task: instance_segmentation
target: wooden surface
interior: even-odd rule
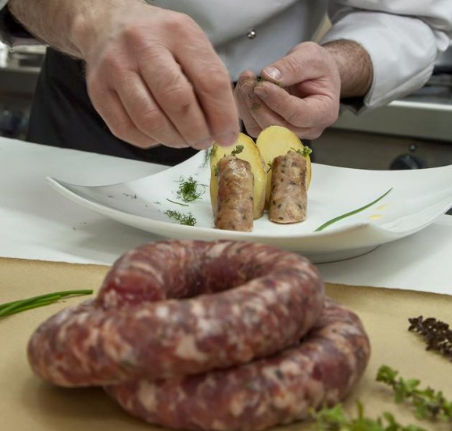
[[[400,371],[401,376],[408,378],[418,377],[423,385],[442,391],[448,399],[452,399],[452,363],[439,355],[425,350],[424,345],[420,338],[407,330],[409,317],[430,316],[452,323],[452,296],[445,296],[407,291],[333,285],[327,285],[328,295],[348,306],[360,316],[370,336],[372,347],[372,357],[368,368],[362,380],[345,402],[346,408],[354,412],[356,400],[361,400],[368,416],[375,417],[385,411],[393,412],[400,423],[416,423],[428,430],[450,430],[450,426],[436,425],[429,422],[416,422],[409,405],[395,405],[391,390],[384,385],[375,381],[376,372],[383,363]],[[66,300],[60,303],[14,315],[0,320],[0,429],[11,431],[57,431],[93,430],[118,431],[153,430],[152,426],[130,417],[125,413],[99,388],[85,389],[68,389],[56,388],[42,382],[30,371],[26,356],[26,345],[31,334],[41,322],[64,307],[80,302],[88,297],[80,297]],[[79,289],[98,289],[108,269],[102,266],[68,264],[10,259],[0,259],[0,303],[60,290]],[[313,429],[310,423],[292,425],[284,428],[292,431]]]

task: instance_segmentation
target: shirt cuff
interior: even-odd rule
[[[361,101],[350,101],[344,100],[344,108],[360,113],[368,109],[384,105],[394,100],[405,96],[415,91],[424,85],[431,75],[437,56],[437,46],[434,34],[429,26],[416,18],[403,17],[383,13],[365,12],[354,12],[337,21],[323,39],[321,43],[339,40],[351,40],[357,42],[369,53],[373,67],[373,81],[370,89]]]

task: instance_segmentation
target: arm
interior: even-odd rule
[[[331,3],[330,14],[333,26],[319,46],[313,48],[312,43],[301,43],[290,53],[261,72],[263,82],[256,82],[256,77],[249,71],[242,73],[235,91],[240,114],[248,131],[254,136],[270,124],[279,124],[290,128],[302,138],[315,139],[337,119],[340,101],[346,104],[353,101],[361,110],[382,105],[412,92],[421,87],[429,78],[438,55],[448,47],[452,34],[452,2],[448,0],[407,1],[399,0],[338,0]],[[280,72],[274,75],[275,68]]]
[[[231,144],[236,140],[239,130],[238,116],[231,89],[229,74],[200,27],[187,15],[149,5],[141,0],[11,0],[7,3],[12,13],[36,37],[61,51],[85,61],[88,93],[94,106],[116,136],[137,146],[147,148],[158,143],[177,148],[189,146],[200,149],[209,147],[214,140],[223,145]]]
[[[374,76],[372,84],[363,101],[364,107],[374,107],[383,105],[393,100],[404,96],[418,89],[429,79],[438,56],[450,45],[452,37],[452,2],[448,0],[336,0],[330,2],[329,14],[333,27],[324,38],[323,43],[346,38],[359,44],[367,51],[373,64]]]

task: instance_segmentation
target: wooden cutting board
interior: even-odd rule
[[[364,377],[345,402],[346,409],[354,413],[357,399],[364,403],[366,415],[374,418],[385,411],[392,412],[402,424],[416,423],[428,430],[451,430],[444,425],[435,425],[427,421],[417,422],[407,404],[396,405],[391,390],[374,379],[379,367],[384,363],[399,371],[402,377],[420,379],[423,387],[429,386],[444,393],[448,399],[452,401],[452,363],[439,355],[425,350],[424,345],[420,338],[407,330],[409,317],[432,316],[452,324],[452,296],[445,296],[407,291],[336,285],[328,284],[327,290],[328,295],[351,308],[360,316],[370,336],[372,347],[372,357]],[[64,307],[83,301],[88,297],[78,297],[45,307],[32,310],[0,320],[0,430],[11,431],[83,431],[87,430],[106,431],[131,431],[161,429],[144,423],[127,415],[100,388],[82,389],[67,389],[57,388],[44,383],[31,372],[26,359],[26,345],[31,334],[41,322]],[[60,290],[79,289],[98,289],[109,267],[8,259],[0,259],[0,303]],[[314,429],[311,424],[305,423],[283,427],[289,431]]]

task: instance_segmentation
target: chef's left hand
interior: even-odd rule
[[[325,129],[336,121],[339,113],[341,85],[339,70],[336,62],[327,49],[313,42],[306,42],[298,45],[284,57],[263,69],[259,80],[251,71],[245,71],[240,76],[235,89],[235,96],[241,118],[249,134],[255,138],[265,127],[272,125],[280,125],[288,128],[295,132],[300,138],[309,139],[314,139],[320,136]]]

